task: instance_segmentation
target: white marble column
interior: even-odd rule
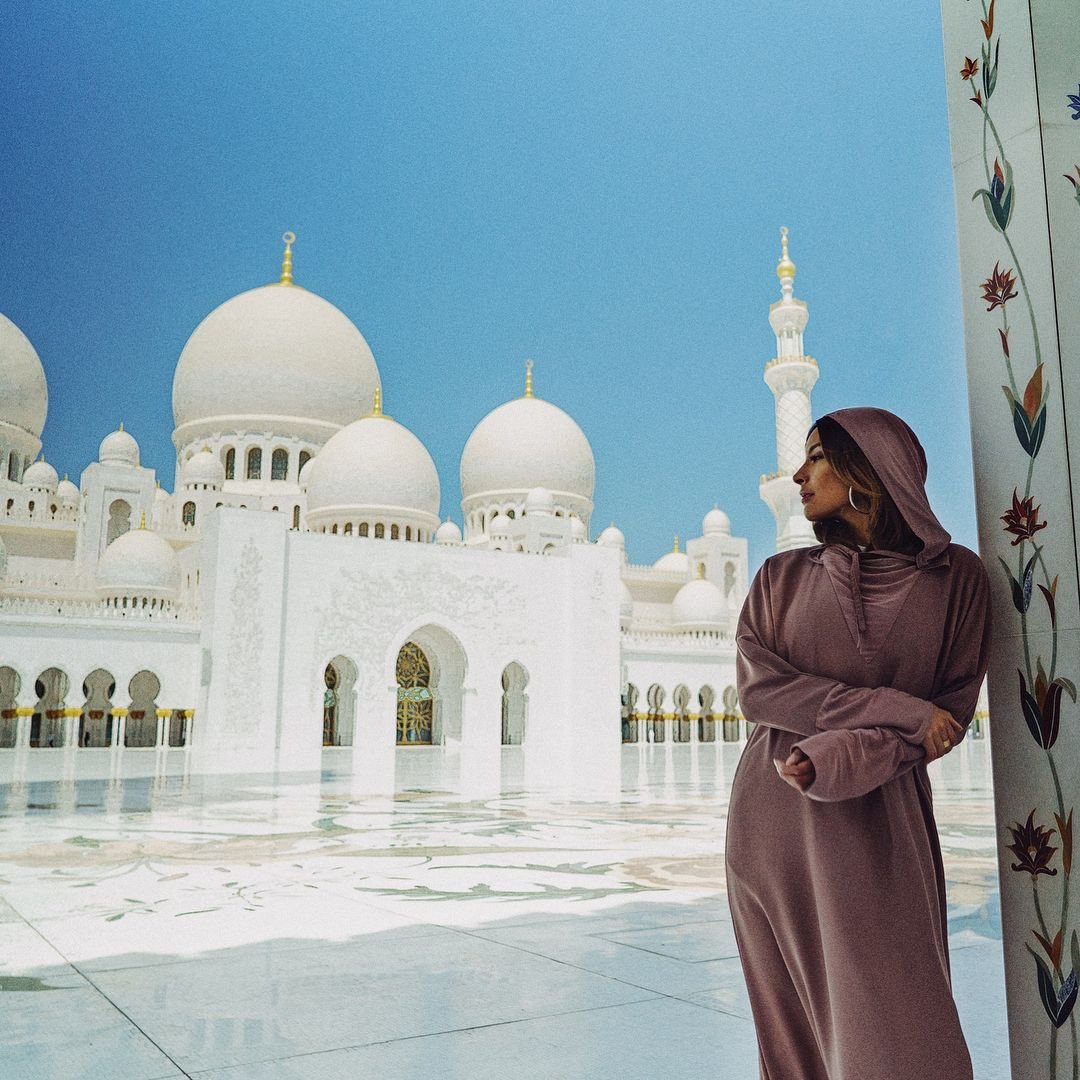
[[[1080,882],[1072,886],[1074,809],[1080,793],[1080,713],[1075,700],[1080,674],[1077,544],[1080,473],[1080,13],[1075,1],[943,0],[942,9],[981,553],[992,577],[995,639],[990,676],[990,707],[1012,1075],[1025,1080],[1080,1080],[1076,1000],[1080,958]]]

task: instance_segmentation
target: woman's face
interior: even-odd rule
[[[808,437],[806,443],[806,459],[793,476],[794,482],[799,485],[804,515],[811,523],[833,518],[849,520],[855,516],[849,502],[848,486],[837,477],[825,457],[816,427]]]

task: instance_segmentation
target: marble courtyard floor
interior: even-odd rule
[[[331,760],[321,780],[183,776],[183,751],[163,760],[131,750],[121,763],[78,751],[64,781],[43,778],[62,751],[39,751],[20,773],[0,754],[0,1076],[23,1080],[199,1078],[203,1080],[421,1080],[606,1080],[755,1080],[755,1041],[723,889],[724,812],[738,747],[624,747],[623,796],[618,803],[557,803],[511,789],[499,798],[471,801],[439,789],[438,752],[403,750],[417,775],[395,799],[360,798]],[[946,859],[954,982],[978,1080],[1009,1077],[993,823],[987,743],[971,741],[933,768],[936,805]],[[136,776],[157,760],[159,776]]]

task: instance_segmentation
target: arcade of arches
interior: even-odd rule
[[[157,676],[149,670],[138,671],[128,682],[126,706],[116,700],[117,682],[111,672],[100,667],[89,672],[81,682],[81,694],[74,695],[68,674],[56,666],[39,672],[33,682],[35,701],[33,706],[18,707],[17,701],[24,680],[12,666],[0,666],[0,748],[12,749],[22,746],[33,749],[71,748],[138,748],[183,747],[189,745],[192,710],[160,708],[158,699],[162,687]]]

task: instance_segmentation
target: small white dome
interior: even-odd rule
[[[225,472],[224,465],[208,448],[204,448],[189,459],[184,463],[181,471],[182,485],[186,487],[192,487],[196,485],[205,485],[213,489],[220,489],[225,482]]]
[[[67,508],[77,507],[80,500],[80,492],[78,487],[65,476],[57,485],[56,494],[61,505]]]
[[[702,528],[704,536],[715,535],[731,535],[731,525],[727,514],[714,504],[713,509],[706,514],[703,520]]]
[[[26,470],[23,477],[23,485],[29,489],[48,491],[50,493],[56,492],[58,484],[58,475],[56,469],[42,458],[29,466]]]
[[[697,578],[686,583],[676,595],[672,603],[672,621],[675,626],[682,629],[715,629],[727,622],[727,608],[723,594],[715,584],[703,578]]]
[[[522,496],[538,486],[546,487],[558,503],[569,503],[569,508],[585,517],[591,512],[595,480],[595,465],[591,448],[582,430],[567,413],[542,399],[530,396],[515,399],[498,407],[481,420],[471,434],[462,453],[460,468],[462,502],[483,497],[494,503],[507,496]]]
[[[123,429],[122,423],[120,428],[106,436],[99,446],[99,459],[100,464],[138,467],[140,458],[138,445],[135,439]]]
[[[181,575],[179,559],[171,546],[164,538],[149,530],[142,528],[124,533],[109,545],[99,561],[96,580],[96,591],[102,598],[116,598],[129,597],[170,600],[175,599],[179,591]]]
[[[512,529],[512,520],[506,515],[498,512],[489,524],[489,535],[505,535]]]
[[[223,431],[242,427],[264,429],[266,420],[253,425],[252,418],[290,418],[339,427],[347,424],[369,406],[380,377],[368,343],[346,315],[325,299],[296,285],[271,284],[241,293],[216,308],[197,326],[183,349],[175,371],[172,396],[174,419],[181,444],[187,435],[197,436],[192,424],[200,431],[216,423]]]
[[[601,532],[596,542],[601,545],[615,547],[621,550],[625,550],[625,537],[621,530],[612,523]]]
[[[587,529],[584,523],[580,518],[573,516],[570,519],[570,525],[571,537],[574,542],[583,543],[587,541]]]
[[[375,514],[425,519],[420,523],[431,529],[437,528],[440,503],[440,486],[436,467],[426,448],[413,433],[386,415],[369,415],[353,422],[333,435],[312,462],[308,483],[308,524]]]
[[[448,519],[439,526],[435,534],[435,543],[443,545],[460,545],[462,541],[462,534],[460,528],[453,521]]]
[[[310,482],[311,471],[315,461],[315,457],[311,457],[305,462],[298,475],[298,483],[301,489],[307,491]]]
[[[653,565],[654,569],[670,572],[688,573],[690,565],[687,554],[676,549],[667,553],[658,559]]]
[[[545,487],[539,486],[530,490],[526,497],[524,506],[526,515],[532,514],[541,515],[553,515],[555,510],[555,503],[551,492]]]
[[[624,581],[620,581],[620,607],[619,611],[620,619],[620,625],[626,628],[632,620],[633,612],[633,598],[630,590]]]
[[[0,313],[0,425],[9,424],[40,438],[45,422],[48,400],[45,373],[36,350],[18,326]]]

